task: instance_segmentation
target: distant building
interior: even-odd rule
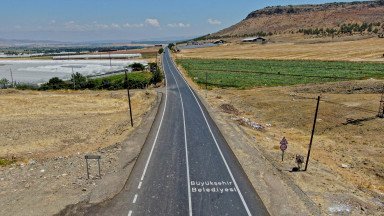
[[[201,45],[196,41],[188,41],[187,44],[187,46],[192,45]]]
[[[257,42],[262,43],[266,42],[266,39],[262,37],[256,36],[258,37],[253,37],[245,38],[241,41],[243,42],[247,42],[248,43],[252,42],[255,43]]]

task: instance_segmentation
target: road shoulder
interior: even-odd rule
[[[147,114],[140,126],[133,131],[131,136],[126,139],[123,143],[121,151],[118,157],[118,168],[115,172],[103,177],[103,178],[91,192],[88,198],[80,202],[68,206],[56,215],[83,215],[91,206],[99,204],[111,199],[118,194],[124,187],[130,176],[131,172],[135,166],[137,159],[141,153],[147,140],[156,118],[157,118],[164,97],[161,89],[160,91],[159,89],[155,103],[152,108]]]

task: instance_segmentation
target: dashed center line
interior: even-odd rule
[[[132,203],[136,203],[138,195],[139,194],[135,194],[134,198],[132,202]]]
[[[157,130],[154,141],[144,168],[138,187],[138,189],[141,189],[142,183],[142,182],[144,179],[149,163],[151,159],[152,154],[158,138],[160,130],[161,129],[165,113],[167,107],[168,93],[168,86],[166,86],[165,89],[165,102],[162,115],[161,118],[158,129]],[[134,198],[132,202],[134,204],[135,204],[137,200],[138,194],[135,194]],[[162,64],[165,78],[165,82],[167,83],[167,77],[164,68],[164,64]],[[131,209],[128,213],[128,216],[131,216],[133,212]]]

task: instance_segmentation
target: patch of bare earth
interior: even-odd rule
[[[1,123],[0,138],[0,157],[9,159],[16,158],[17,162],[9,166],[0,167],[0,215],[51,215],[57,213],[67,205],[76,203],[89,199],[91,191],[99,185],[102,180],[97,176],[97,163],[90,161],[90,180],[87,179],[84,155],[89,154],[101,155],[101,173],[103,177],[119,171],[119,154],[124,148],[125,141],[142,122],[155,103],[157,94],[152,90],[133,90],[132,95],[133,118],[135,125],[133,129],[130,125],[126,91],[49,91],[45,92],[33,91],[0,90],[0,119]],[[140,146],[130,148],[140,149]],[[133,155],[129,157],[135,158],[137,156]]]
[[[382,129],[384,125],[384,119],[376,117],[378,111],[382,88],[384,82],[376,80],[367,80],[336,83],[306,85],[289,87],[257,88],[249,90],[217,89],[208,91],[206,99],[212,108],[214,113],[222,120],[224,131],[235,123],[239,135],[243,133],[251,139],[246,141],[245,147],[239,147],[245,143],[237,143],[234,150],[248,175],[252,176],[251,170],[259,170],[258,166],[249,168],[255,151],[259,149],[270,163],[286,177],[299,187],[301,191],[321,209],[322,214],[379,215],[384,211],[384,145],[382,139]],[[298,154],[306,157],[310,138],[316,103],[316,97],[321,94],[321,99],[314,140],[307,172],[290,172],[296,165],[294,157]],[[288,147],[282,162],[279,142],[284,136],[288,141]],[[253,124],[245,124],[238,119],[246,119]],[[206,94],[205,90],[200,90],[202,95]],[[263,127],[253,127],[254,123]],[[263,200],[268,203],[271,201]]]

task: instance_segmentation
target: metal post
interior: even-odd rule
[[[87,175],[87,179],[89,179],[89,170],[88,163],[88,159],[86,159]]]
[[[131,123],[132,128],[133,126],[133,121],[132,112],[131,105],[130,94],[129,87],[128,83],[127,70],[124,70],[125,74],[125,82],[127,86],[128,101],[129,105],[130,117]]]
[[[99,173],[99,177],[101,177],[101,173],[100,164],[100,159],[98,159],[98,165]]]
[[[206,83],[205,81],[206,85],[205,88],[206,86],[206,98],[207,98],[208,84],[208,76],[207,71],[205,75],[206,75],[205,79],[206,77]]]
[[[282,151],[282,162],[284,158],[284,151]]]
[[[312,142],[313,142],[313,138],[315,130],[316,122],[318,113],[320,98],[320,97],[319,95],[317,99],[317,103],[316,110],[314,120],[312,131],[310,142],[309,146],[308,151],[306,162],[305,168],[304,171],[308,170],[307,169],[308,164],[311,150]]]

